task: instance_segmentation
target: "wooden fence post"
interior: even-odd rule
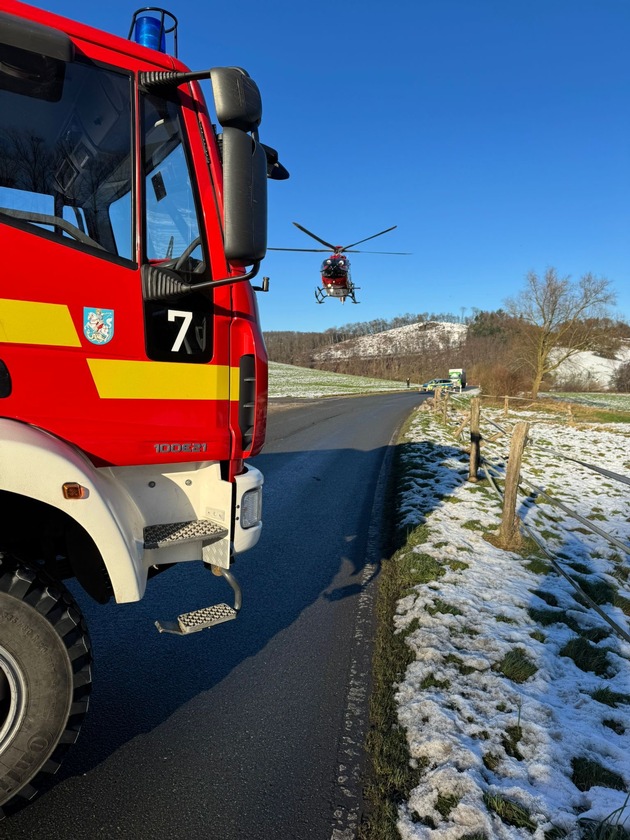
[[[447,422],[447,413],[449,398],[449,392],[445,388],[442,398],[442,420],[445,426]]]
[[[479,397],[472,397],[471,402],[470,431],[470,452],[469,475],[468,480],[475,483],[478,479],[478,472],[480,460],[480,443],[481,439],[480,432],[480,401]]]
[[[517,548],[521,540],[516,511],[517,492],[520,476],[522,457],[529,429],[529,422],[521,421],[515,425],[511,440],[508,462],[506,472],[502,518],[499,533],[499,542],[502,547],[509,550]]]
[[[504,400],[504,417],[507,418],[509,413],[509,397],[505,395]]]

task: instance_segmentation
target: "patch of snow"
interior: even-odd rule
[[[614,633],[598,614],[578,600],[570,584],[550,567],[547,573],[537,573],[526,557],[496,548],[483,537],[501,521],[501,502],[487,485],[468,483],[468,458],[434,417],[419,411],[409,431],[405,457],[408,488],[401,493],[400,524],[409,527],[425,524],[428,540],[410,550],[422,562],[423,556],[439,562],[446,573],[398,601],[395,630],[403,634],[414,657],[396,691],[399,720],[405,729],[412,763],[426,767],[406,803],[399,808],[398,830],[403,840],[454,840],[473,833],[512,840],[527,837],[541,840],[554,826],[576,840],[580,835],[578,819],[602,820],[627,805],[619,822],[630,829],[630,705],[608,706],[592,697],[598,689],[607,688],[630,698],[630,643]],[[554,424],[530,411],[532,445],[525,450],[523,475],[630,547],[630,500],[627,487],[550,453],[550,448],[630,477],[630,429],[620,424],[595,431]],[[603,604],[602,609],[628,633],[627,607],[630,603],[627,569],[629,558],[558,509],[531,496],[521,501],[519,513],[560,559],[561,564],[572,576],[617,587],[620,605]],[[606,670],[602,674],[581,670],[563,649],[578,634],[567,624],[600,633],[592,644],[606,657]],[[593,760],[621,778],[622,791],[599,785],[580,791],[572,780],[574,759]],[[485,802],[494,795],[524,807],[533,825],[532,832],[505,823]],[[502,659],[520,650],[536,671],[522,682],[514,682],[501,672]],[[484,451],[504,470],[508,444],[496,443]],[[437,799],[457,803],[445,817]],[[507,733],[520,726],[520,738],[513,747]],[[536,617],[543,613],[558,619],[543,626]]]
[[[610,386],[612,377],[621,365],[630,361],[630,345],[621,347],[615,359],[603,358],[590,351],[581,351],[562,363],[555,373],[555,377],[558,382],[564,382],[578,377],[582,381],[586,379],[585,385],[589,383],[606,388]]]

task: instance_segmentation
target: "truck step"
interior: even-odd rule
[[[176,622],[164,621],[156,621],[155,624],[159,632],[166,632],[181,635],[190,634],[236,618],[238,614],[237,610],[224,603],[215,605],[179,615]]]
[[[205,545],[221,540],[229,534],[228,530],[221,526],[208,520],[193,520],[183,522],[164,524],[160,524],[144,527],[144,549],[158,549],[175,544],[194,541],[202,541]]]

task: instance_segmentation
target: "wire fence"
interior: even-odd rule
[[[508,422],[501,424],[480,410],[480,400],[476,396],[477,405],[468,400],[444,393],[436,392],[433,404],[434,412],[440,415],[447,429],[460,445],[467,428],[470,436],[471,480],[476,480],[477,466],[483,472],[493,490],[502,501],[505,519],[515,521],[516,510],[506,511],[507,494],[501,490],[498,482],[503,480],[507,487],[508,469],[516,470],[515,478],[520,494],[531,497],[532,493],[544,500],[627,556],[630,556],[630,544],[590,520],[522,474],[520,456],[517,463],[509,463],[513,458],[504,451],[499,451],[500,442],[510,442],[513,438],[515,425]],[[584,601],[625,641],[630,642],[630,633],[607,614],[566,570],[534,529],[519,516],[519,528],[532,539],[552,565],[556,572],[566,579]],[[527,426],[525,443],[540,455],[573,462],[588,470],[614,481],[630,486],[630,477],[598,466],[558,450],[551,446],[533,441],[528,435],[529,426]],[[494,434],[483,434],[487,427],[497,430]],[[504,408],[504,418],[508,417],[507,402]],[[457,422],[456,429],[451,428],[451,421]],[[484,445],[484,453],[480,453],[482,441]]]

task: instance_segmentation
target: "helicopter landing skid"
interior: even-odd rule
[[[352,286],[352,289],[344,290],[341,294],[339,289],[332,293],[316,287],[314,291],[317,304],[323,304],[328,297],[338,299],[343,304],[349,298],[354,304],[358,304],[361,302],[356,300],[355,295],[355,290],[361,287]]]

